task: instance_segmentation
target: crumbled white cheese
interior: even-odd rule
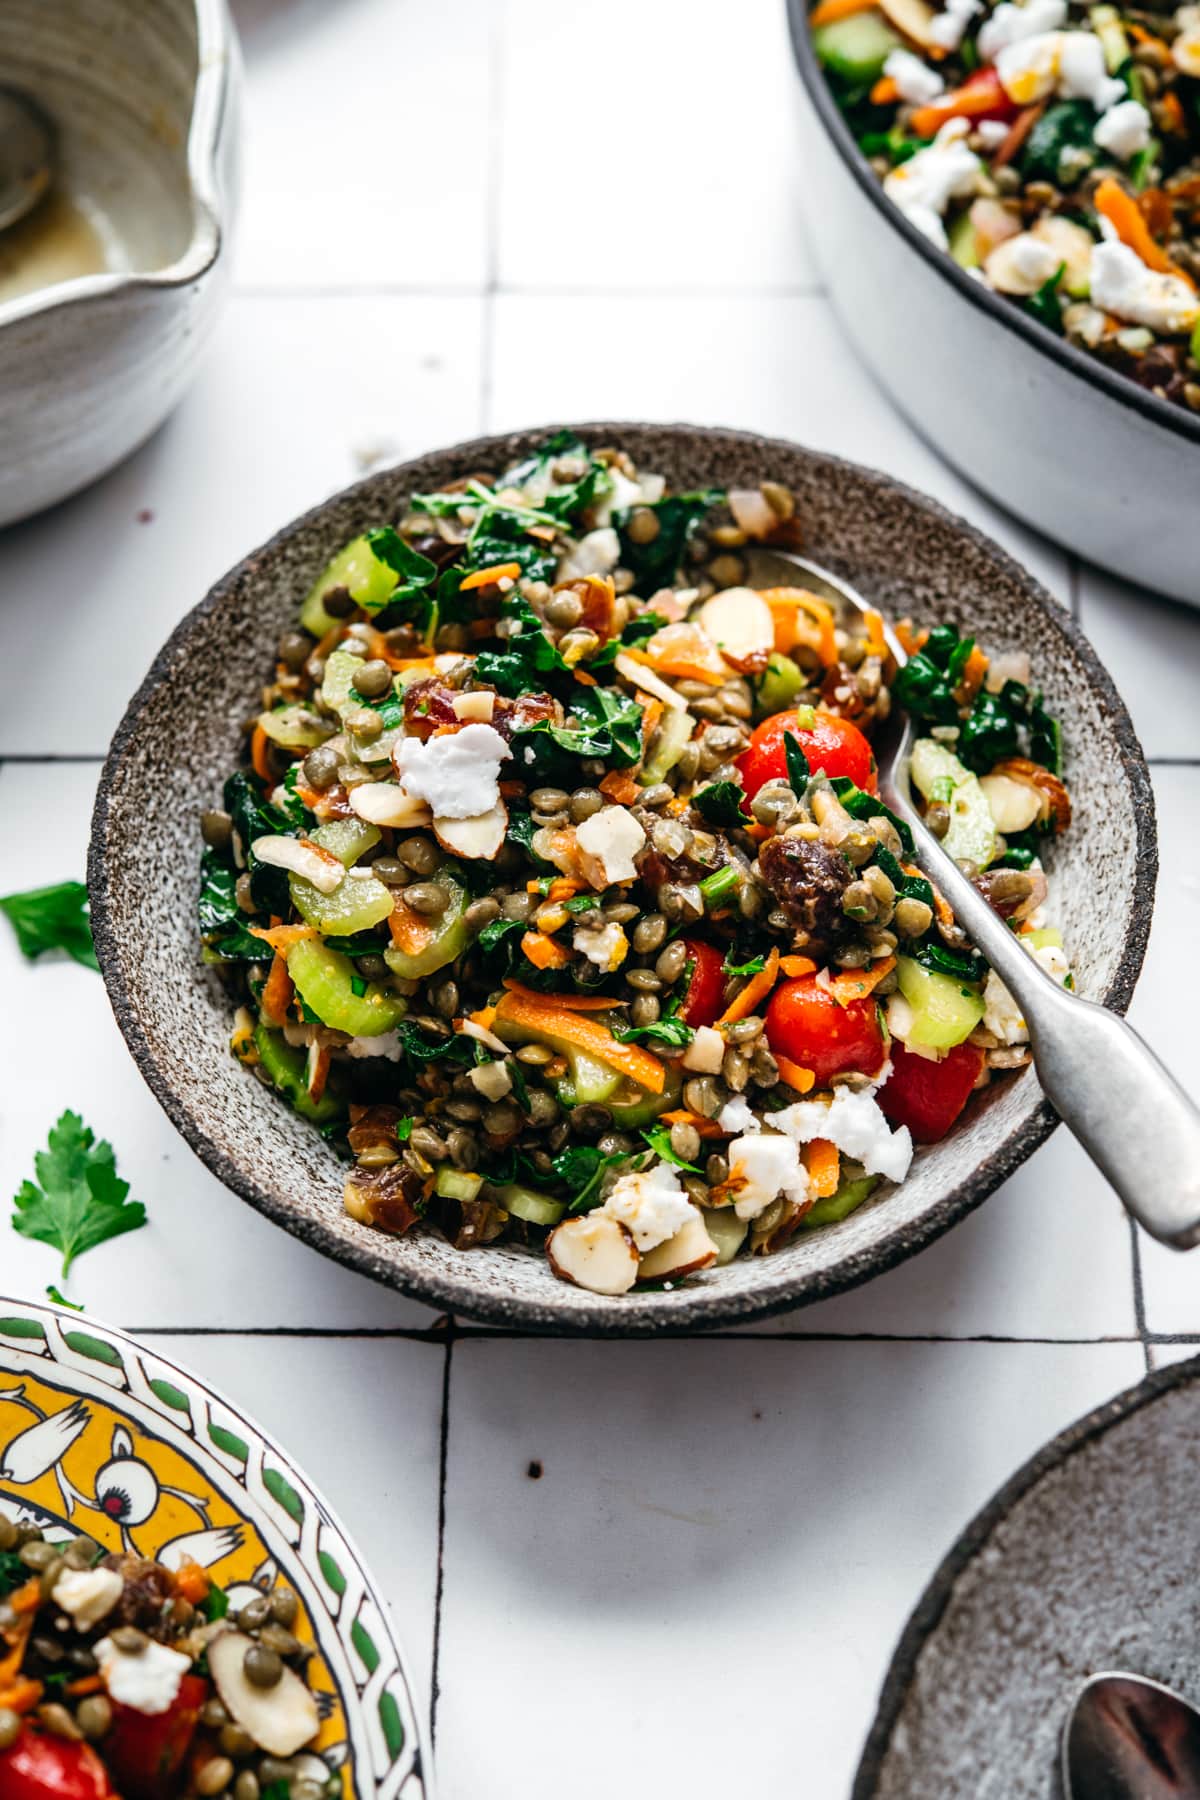
[[[921,105],[933,100],[945,91],[945,82],[942,76],[909,50],[898,47],[889,53],[884,64],[883,73],[894,81],[901,100],[916,105]]]
[[[913,1149],[910,1132],[903,1126],[893,1132],[871,1091],[854,1092],[844,1086],[837,1088],[829,1105],[817,1100],[798,1102],[774,1114],[772,1123],[802,1144],[818,1138],[830,1140],[846,1155],[861,1162],[868,1173],[883,1175],[896,1182],[903,1181],[912,1161]]]
[[[113,1569],[99,1567],[86,1569],[65,1569],[56,1581],[53,1596],[55,1604],[68,1613],[80,1630],[86,1631],[103,1619],[115,1606],[123,1591],[123,1578]]]
[[[761,1122],[743,1095],[734,1095],[724,1106],[717,1118],[717,1122],[723,1132],[730,1134],[744,1133],[752,1135],[762,1130]]]
[[[1002,48],[996,58],[996,71],[1008,97],[1022,106],[1032,104],[1056,92],[1063,98],[1086,98],[1098,112],[1104,112],[1128,94],[1124,82],[1108,75],[1102,43],[1093,31],[1054,31],[1016,40]]]
[[[1015,1001],[992,969],[988,975],[983,992],[985,1009],[981,1023],[1004,1046],[1027,1043],[1029,1034],[1026,1022]]]
[[[1002,86],[1010,99],[1022,105],[1027,105],[1042,99],[1054,92],[1059,76],[1062,32],[1045,32],[1035,36],[1023,37],[1001,49],[996,58],[996,71]]]
[[[1090,269],[1091,297],[1095,305],[1123,320],[1165,332],[1183,333],[1191,330],[1200,318],[1200,302],[1195,291],[1180,276],[1151,270],[1128,245],[1115,240],[1106,240],[1096,245],[1092,252]]]
[[[946,0],[945,9],[934,16],[929,25],[929,39],[935,46],[947,51],[954,51],[959,47],[970,21],[981,9],[981,0]]]
[[[1070,972],[1070,964],[1065,952],[1061,946],[1053,943],[1047,943],[1032,949],[1032,954],[1043,970],[1059,983],[1064,984]]]
[[[573,948],[595,964],[599,969],[609,972],[617,970],[628,955],[628,940],[622,927],[616,923],[608,923],[598,930],[577,927],[573,937]]]
[[[403,1061],[404,1049],[397,1030],[375,1036],[359,1036],[351,1038],[340,1048],[353,1058],[384,1058],[393,1062]]]
[[[938,1049],[908,1042],[915,1023],[914,1009],[897,989],[886,1001],[886,1019],[888,1031],[891,1037],[903,1044],[908,1052],[934,1062],[942,1060]],[[881,1081],[875,1085],[883,1085]]]
[[[592,862],[601,878],[598,884],[593,879],[593,870],[588,870],[588,879],[599,887],[634,879],[637,873],[634,858],[647,841],[642,827],[626,807],[608,804],[576,827],[576,842],[581,852]]]
[[[998,147],[1009,134],[1010,126],[1003,121],[992,119],[982,119],[976,124],[975,130],[985,147],[990,150]]]
[[[1131,98],[1113,105],[1098,121],[1093,134],[1096,143],[1119,160],[1127,161],[1149,144],[1151,133],[1151,117],[1145,106]]]
[[[457,718],[464,721],[490,723],[493,717],[496,695],[491,689],[480,689],[455,694],[451,701],[452,708]]]
[[[160,1715],[168,1711],[177,1697],[183,1677],[190,1668],[192,1658],[149,1639],[137,1654],[120,1651],[110,1637],[104,1637],[92,1647],[105,1688],[112,1699],[142,1714]]]
[[[682,1058],[682,1063],[685,1068],[697,1073],[716,1074],[720,1072],[726,1048],[725,1041],[721,1034],[712,1027],[700,1026],[696,1031]]]
[[[933,142],[887,174],[883,183],[886,194],[914,226],[941,248],[948,247],[942,218],[952,198],[965,196],[975,189],[980,169],[980,160],[966,145],[967,121],[953,118],[942,126]]]
[[[616,530],[610,526],[604,526],[587,534],[565,555],[558,568],[558,580],[565,581],[591,575],[607,575],[620,561],[620,543]]]
[[[739,1218],[745,1220],[756,1218],[781,1195],[801,1205],[810,1198],[811,1184],[807,1171],[801,1163],[797,1143],[774,1130],[741,1136],[731,1141],[726,1149],[730,1183],[734,1193],[734,1210]]]
[[[436,816],[448,819],[465,819],[488,813],[497,804],[500,763],[511,755],[509,745],[491,725],[472,722],[453,732],[436,735],[423,742],[415,737],[400,738],[394,747],[393,759],[399,781],[409,796],[427,801]]]
[[[1065,98],[1080,98],[1089,100],[1098,112],[1105,112],[1127,96],[1128,90],[1122,79],[1108,74],[1103,43],[1093,31],[1070,30],[1063,34],[1060,52],[1059,94]]]
[[[599,1211],[626,1226],[633,1238],[639,1252],[643,1253],[674,1236],[694,1214],[696,1209],[682,1188],[678,1175],[670,1165],[660,1162],[647,1171],[622,1175],[615,1184]]]
[[[1003,48],[1023,39],[1059,29],[1066,21],[1068,10],[1066,0],[1030,0],[1024,5],[1013,4],[1010,0],[1002,0],[981,27],[977,39],[979,54],[986,61],[994,60]]]
[[[1196,14],[1196,7],[1184,7],[1177,13],[1176,19],[1183,27],[1171,46],[1172,59],[1178,69],[1187,76],[1200,79],[1200,21],[1185,22],[1183,14]]]

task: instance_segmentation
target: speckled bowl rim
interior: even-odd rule
[[[1011,1475],[957,1537],[922,1594],[899,1639],[881,1689],[877,1708],[855,1776],[849,1800],[874,1800],[878,1782],[923,1649],[937,1631],[960,1578],[1024,1497],[1051,1473],[1067,1463],[1075,1455],[1166,1394],[1200,1379],[1200,1354],[1162,1370],[1150,1372],[1141,1381],[1066,1427]]]
[[[392,478],[407,465],[401,464],[352,484],[295,519],[229,571],[178,624],[151,665],[115,733],[98,784],[88,855],[92,929],[100,967],[119,1028],[147,1084],[186,1142],[222,1183],[292,1235],[344,1265],[429,1305],[501,1328],[575,1336],[628,1337],[673,1336],[745,1324],[831,1297],[886,1272],[933,1242],[980,1204],[1047,1139],[1060,1120],[1045,1098],[1012,1137],[915,1223],[899,1228],[877,1247],[846,1256],[836,1269],[804,1274],[765,1297],[699,1287],[667,1322],[654,1312],[654,1295],[625,1296],[629,1304],[564,1314],[551,1301],[533,1302],[477,1284],[465,1254],[461,1275],[402,1268],[371,1248],[342,1240],[320,1220],[300,1213],[214,1145],[192,1110],[173,1089],[142,1030],[135,1001],[125,980],[110,903],[106,846],[110,791],[143,709],[157,688],[187,657],[192,624],[220,606],[231,590],[298,532],[315,526],[329,506],[372,489],[383,472]],[[801,453],[832,471],[848,470],[943,526],[949,525],[1029,590],[1033,599],[1049,610],[1107,713],[1136,819],[1135,873],[1125,943],[1102,1004],[1124,1014],[1141,969],[1151,924],[1158,864],[1153,788],[1147,766],[1128,711],[1091,645],[1066,611],[1010,555],[975,526],[889,475],[787,441],[744,430],[652,421],[601,421],[523,429],[463,441],[431,453],[485,468],[493,452],[507,449],[514,436],[535,438],[562,427],[620,442],[630,432],[678,433],[750,448],[761,456]]]
[[[1048,360],[1105,396],[1189,443],[1200,445],[1200,415],[1150,393],[1052,332],[1041,323],[969,277],[950,255],[940,250],[887,199],[881,185],[852,136],[813,51],[805,0],[786,0],[793,53],[801,80],[827,133],[845,166],[887,226],[968,303],[981,311]]]

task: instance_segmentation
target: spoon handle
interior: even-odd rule
[[[921,863],[944,894],[962,928],[987,959],[1020,1008],[1027,1025],[1040,1084],[1050,1102],[1113,1187],[1129,1213],[1154,1237],[1181,1250],[1200,1244],[1200,1110],[1135,1031],[1116,1014],[1063,988],[1024,950],[1014,934],[946,853],[901,795],[902,814],[912,826]]]

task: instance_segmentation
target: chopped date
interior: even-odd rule
[[[831,943],[845,933],[849,925],[841,906],[852,875],[845,857],[838,851],[820,843],[801,838],[773,837],[764,842],[759,854],[760,875],[793,926],[805,935],[805,942],[815,945]]]

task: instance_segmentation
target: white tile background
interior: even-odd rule
[[[389,1596],[418,1679],[434,1702],[443,1800],[608,1800],[612,1794],[843,1800],[895,1634],[951,1537],[1017,1463],[1069,1419],[1200,1341],[1198,1265],[1135,1239],[1106,1187],[1062,1133],[956,1232],[874,1285],[737,1338],[656,1345],[567,1344],[445,1329],[429,1312],[322,1261],[227,1195],[172,1133],[125,1054],[98,979],[68,963],[26,966],[1,932],[0,1196],[13,1193],[57,1112],[71,1104],[112,1141],[152,1225],[82,1260],[71,1291],[99,1316],[145,1331],[232,1393],[297,1455],[356,1533]],[[372,453],[391,460],[487,428],[594,415],[687,418],[765,428],[889,469],[985,525],[1074,606],[1128,699],[1154,769],[1163,857],[1156,925],[1132,1017],[1179,1069],[1192,1048],[1200,893],[1200,617],[1079,568],[944,468],[869,384],[842,339],[805,249],[804,175],[793,148],[794,86],[779,0],[611,0],[603,11],[569,0],[234,0],[247,61],[247,179],[235,294],[198,387],[148,447],[88,494],[0,538],[0,892],[81,873],[98,757],[157,645],[216,575],[291,515],[355,476]],[[0,1287],[38,1295],[57,1272],[51,1254],[0,1223]]]

